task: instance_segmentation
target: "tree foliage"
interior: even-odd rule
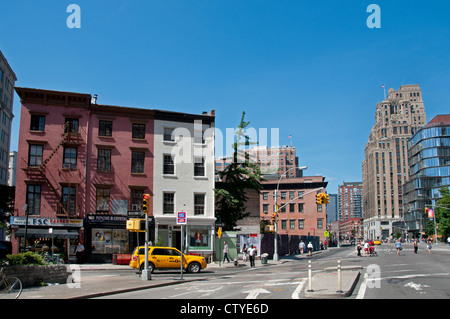
[[[262,181],[261,173],[259,165],[251,162],[248,152],[244,151],[249,146],[257,142],[251,142],[248,135],[246,135],[246,129],[250,122],[244,121],[245,113],[243,111],[240,123],[235,133],[236,140],[233,144],[233,160],[219,175],[222,182],[216,183],[215,193],[216,199],[216,216],[219,222],[224,224],[224,230],[231,230],[236,226],[238,221],[250,214],[246,212],[246,203],[248,199],[245,192],[250,189],[260,191],[262,187],[260,182]]]
[[[435,213],[436,219],[436,223],[438,223],[438,234],[443,236],[445,238],[450,235],[450,192],[447,187],[443,187],[439,190],[441,194],[441,199],[436,202]]]

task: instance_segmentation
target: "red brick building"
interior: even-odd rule
[[[277,230],[278,234],[298,235],[309,236],[320,236],[321,241],[325,239],[324,234],[326,230],[326,205],[320,205],[316,204],[316,194],[324,191],[328,183],[323,176],[306,176],[299,178],[280,179],[268,180],[263,182],[263,189],[260,196],[260,209],[261,219],[272,221],[272,217],[275,210],[275,200],[274,195],[279,181],[277,205],[278,204],[281,208],[278,218]]]

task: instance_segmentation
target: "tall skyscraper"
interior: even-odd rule
[[[450,114],[438,115],[432,119],[429,123],[420,129],[408,142],[408,149],[410,177],[404,188],[405,223],[410,237],[420,238],[426,225],[425,207],[433,208],[442,195],[439,191],[442,187],[450,188]]]
[[[377,104],[375,115],[375,123],[370,133],[368,142],[365,147],[365,158],[362,163],[364,222],[364,237],[372,239],[385,238],[402,227],[404,215],[403,208],[403,193],[402,189],[409,176],[407,149],[407,140],[426,123],[426,117],[422,95],[419,85],[402,85],[399,90],[389,89],[388,94],[385,100]]]
[[[13,110],[14,88],[17,77],[1,51],[0,52],[0,113],[1,118],[0,125],[0,130],[1,134],[0,139],[0,185],[7,185],[8,179],[8,170],[11,133],[11,125],[13,117]]]
[[[344,182],[343,185],[339,185],[338,192],[338,214],[339,220],[343,221],[352,218],[362,218],[363,207],[362,204],[362,182]]]

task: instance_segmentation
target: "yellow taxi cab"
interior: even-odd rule
[[[148,254],[148,266],[150,271],[152,272],[156,269],[180,269],[181,252],[177,249],[172,247],[166,247],[150,246]],[[205,259],[202,257],[183,254],[183,266],[184,270],[193,273],[197,273],[206,268],[207,266]],[[145,247],[141,246],[136,248],[129,263],[130,267],[143,270],[145,263]]]
[[[374,243],[374,245],[381,245],[381,241],[379,240],[375,240]]]

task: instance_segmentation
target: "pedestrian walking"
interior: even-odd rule
[[[305,248],[305,244],[302,239],[299,245],[299,247],[301,255],[303,255]]]
[[[433,239],[429,238],[427,240],[427,247],[429,254],[431,254],[432,244],[432,240]]]
[[[356,249],[357,249],[357,256],[361,256],[361,252],[362,248],[360,243],[358,242]]]
[[[224,247],[223,251],[224,255],[223,259],[223,263],[225,262],[225,258],[228,262],[229,263],[230,261],[228,257],[228,253],[229,249],[227,244],[224,240]]]
[[[400,250],[402,250],[401,242],[400,239],[397,239],[396,244],[395,242],[395,246],[397,250],[397,255],[400,255]]]
[[[448,244],[450,245],[450,234],[447,239]]]
[[[369,256],[369,242],[366,240],[364,243],[364,256]]]
[[[80,242],[78,242],[78,244],[75,250],[77,261],[78,264],[82,264],[83,263],[83,259],[84,251],[85,250],[84,245]]]
[[[309,256],[312,256],[313,246],[311,242],[309,242],[307,246],[309,254]]]
[[[257,253],[257,252],[256,248],[252,245],[251,246],[248,250],[250,263],[250,267],[255,267],[255,257]]]
[[[413,248],[414,246],[414,253],[417,254],[418,252],[418,239],[416,239],[418,238],[414,239]]]
[[[243,255],[243,261],[246,262],[247,260],[247,256],[248,250],[246,245],[245,243],[242,249],[241,248],[241,252]]]

